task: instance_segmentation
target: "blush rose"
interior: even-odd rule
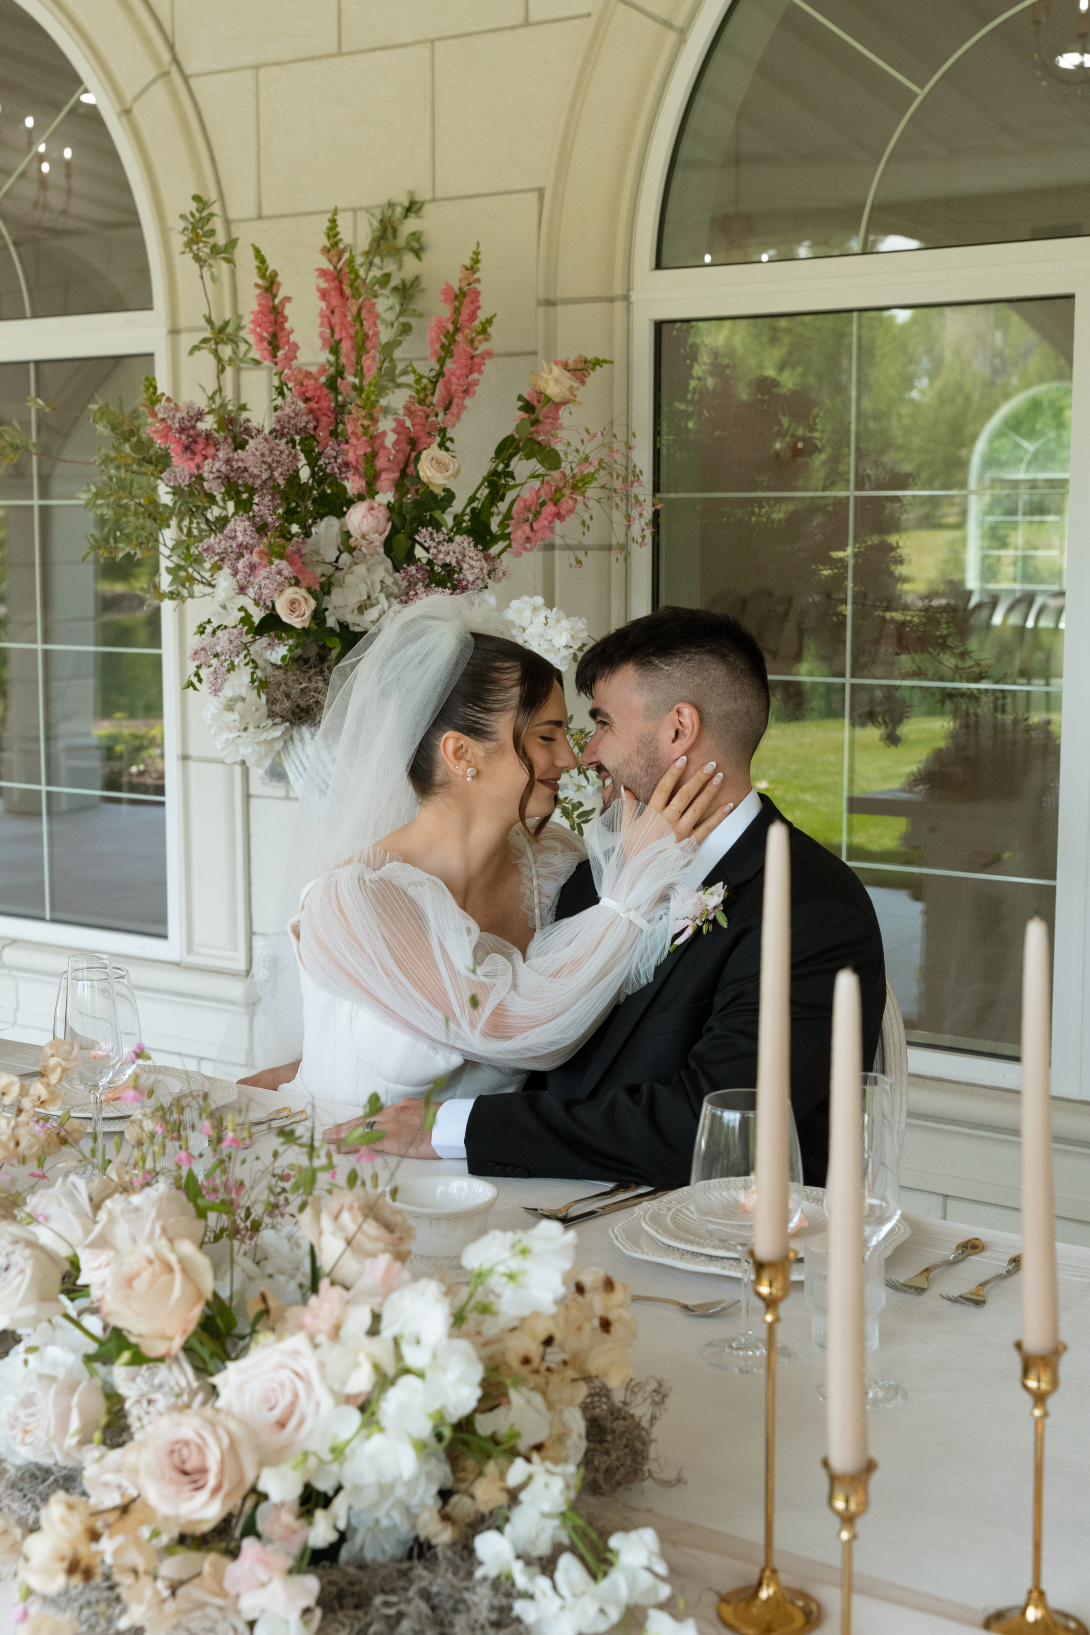
[[[202,1408],[164,1415],[137,1443],[136,1481],[141,1495],[154,1510],[186,1532],[203,1532],[214,1526],[221,1518],[237,1508],[257,1477],[258,1463],[252,1439],[245,1425],[216,1409]]]
[[[298,587],[289,587],[280,593],[274,604],[275,610],[284,622],[298,629],[306,628],[310,623],[316,604],[315,599],[306,591]]]
[[[175,1356],[196,1327],[214,1287],[214,1272],[210,1260],[185,1238],[172,1242],[159,1234],[143,1245],[113,1258],[101,1296],[100,1309],[104,1320],[135,1340],[147,1357]]]

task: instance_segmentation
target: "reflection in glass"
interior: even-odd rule
[[[120,931],[161,937],[167,933],[167,912],[165,866],[165,808],[161,802],[53,793],[47,795],[50,916],[54,921],[103,927]]]
[[[72,64],[43,28],[14,0],[0,0],[0,112],[0,181],[4,247],[0,251],[0,320],[151,308],[152,302],[150,272],[137,210],[122,164],[97,106]]]
[[[663,324],[660,399],[658,601],[711,607],[737,617],[761,644],[773,678],[770,729],[755,761],[754,778],[796,823],[858,869],[878,908],[895,986],[914,1042],[1017,1055],[1020,925],[1031,911],[1053,919],[1063,660],[1073,301],[1052,300],[836,315],[851,359],[846,400],[837,370],[825,390],[830,354],[811,316]],[[954,939],[972,998],[955,998],[956,971],[945,955]],[[802,446],[773,479],[785,426]]]
[[[75,496],[91,475],[97,436],[82,415],[92,397],[106,392],[134,399],[151,360],[135,356],[25,365],[21,377],[0,375],[0,390],[51,392],[52,409],[11,413],[35,430],[42,452],[23,461],[26,471],[0,486],[0,549],[3,622],[0,626],[0,912],[166,935],[163,722],[159,607],[153,600],[155,565],[137,558],[85,561],[89,516]],[[24,869],[24,881],[8,879],[14,869]],[[128,798],[103,802],[104,794]]]
[[[677,139],[663,204],[658,262],[664,268],[1078,236],[1090,230],[1090,133],[1076,75],[1056,70],[1054,48],[1042,45],[1038,30],[1043,10],[1074,36],[1077,0],[1012,9],[1008,0],[941,0],[906,8],[902,0],[818,0],[804,7],[781,0],[736,0],[706,58]]]

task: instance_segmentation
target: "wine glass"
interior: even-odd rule
[[[713,1366],[727,1372],[750,1373],[764,1366],[766,1355],[765,1334],[751,1329],[751,1289],[753,1264],[750,1253],[754,1235],[756,1192],[755,1182],[757,1123],[755,1090],[729,1090],[712,1093],[705,1098],[692,1161],[691,1194],[693,1209],[710,1238],[739,1251],[743,1284],[741,1327],[734,1339],[710,1341],[701,1348],[701,1356]],[[789,1231],[801,1221],[803,1199],[802,1160],[793,1114],[789,1108]],[[792,1353],[778,1344],[777,1360],[789,1361]]]
[[[75,1071],[77,1082],[88,1092],[92,1107],[92,1159],[101,1155],[102,1100],[106,1089],[114,1078],[123,1058],[116,992],[112,968],[96,957],[70,956],[66,976],[64,1037],[79,1045],[79,1059]]]
[[[133,1066],[130,1055],[142,1041],[139,1013],[128,970],[113,963],[108,954],[91,953],[85,956],[87,962],[99,965],[106,971],[112,971],[116,998],[123,1056],[122,1060],[106,1088],[111,1089],[124,1082],[132,1074]],[[68,973],[66,968],[60,977],[55,1007],[54,1036],[64,1038]]]

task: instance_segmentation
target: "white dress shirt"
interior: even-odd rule
[[[744,798],[699,845],[682,883],[695,889],[714,868],[716,864],[737,842],[761,809],[760,795],[751,788]],[[445,1101],[439,1106],[431,1135],[431,1144],[440,1159],[462,1159],[466,1158],[465,1135],[469,1117],[476,1097],[463,1097]]]

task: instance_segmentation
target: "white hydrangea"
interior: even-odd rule
[[[326,622],[335,630],[340,622],[353,631],[368,631],[401,597],[400,585],[384,552],[370,554],[362,552],[342,552],[340,558],[341,565],[333,575],[326,603]]]
[[[586,619],[567,616],[559,607],[548,607],[541,595],[515,598],[505,610],[503,616],[515,627],[514,639],[544,658],[562,672],[566,671],[570,662],[578,657],[589,643]]]
[[[291,724],[270,718],[264,696],[252,685],[240,669],[230,673],[220,694],[207,700],[202,713],[221,759],[230,764],[245,762],[252,770],[263,771],[286,744],[293,730]]]
[[[318,522],[303,545],[303,561],[323,578],[342,553],[343,534],[343,522],[336,517],[326,516]]]
[[[216,574],[213,584],[212,599],[217,608],[221,610],[223,624],[229,626],[238,625],[242,610],[247,610],[255,620],[260,618],[264,610],[258,607],[251,599],[240,592],[237,581],[232,573],[226,568],[221,568]]]

